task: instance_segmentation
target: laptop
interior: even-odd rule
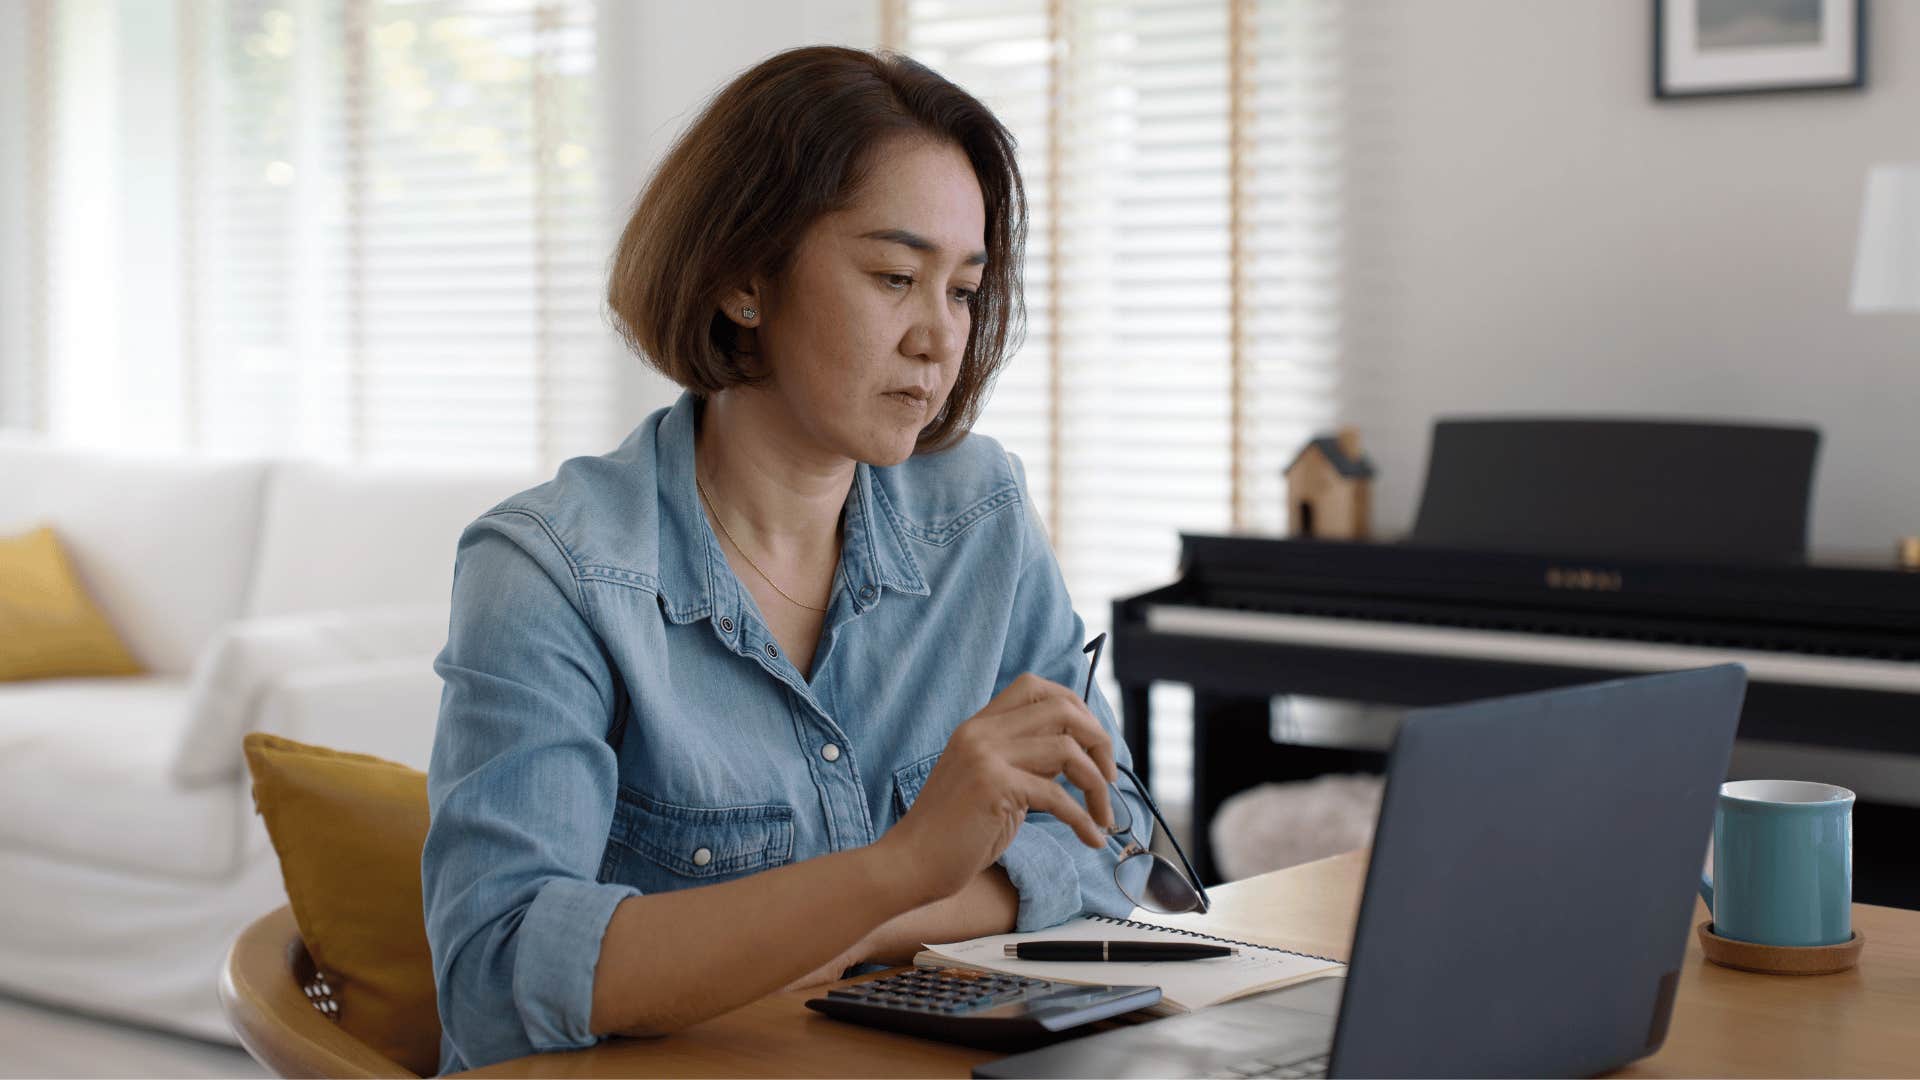
[[[975,1077],[1588,1076],[1653,1053],[1665,1039],[1720,785],[1724,780],[1747,682],[1743,667],[1724,665],[1411,712],[1394,744],[1347,972],[1203,1010],[1096,1034],[980,1065]]]

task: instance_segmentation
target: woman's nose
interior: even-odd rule
[[[968,312],[963,306],[952,303],[943,297],[923,311],[915,323],[912,333],[912,353],[937,364],[956,358],[964,346],[969,326]]]

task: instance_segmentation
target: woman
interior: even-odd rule
[[[609,303],[629,344],[687,391],[606,456],[568,460],[553,480],[505,501],[473,524],[459,542],[449,639],[435,666],[446,682],[429,777],[432,823],[422,862],[426,912],[444,1030],[442,1069],[468,1068],[535,1051],[587,1046],[605,1034],[663,1034],[786,987],[834,979],[851,963],[906,963],[920,944],[1051,925],[1082,911],[1125,912],[1105,838],[1116,744],[1111,710],[1068,689],[1085,675],[1082,631],[1013,458],[968,428],[1018,331],[1024,207],[1009,134],[978,101],[912,60],[823,46],[778,54],[727,86],[668,154],[631,215],[611,275]]]

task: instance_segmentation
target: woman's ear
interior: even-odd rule
[[[762,323],[764,290],[757,280],[742,288],[737,288],[727,291],[721,299],[721,308],[726,317],[740,327],[757,330]]]

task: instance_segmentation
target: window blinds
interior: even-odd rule
[[[121,328],[116,359],[83,363],[85,318],[55,310],[52,334],[30,322],[8,336],[27,340],[26,360],[0,365],[1,420],[76,441],[168,442],[217,451],[357,461],[549,469],[568,454],[604,451],[621,433],[613,396],[619,353],[601,318],[604,235],[595,0],[171,0],[164,34],[142,35],[117,7],[87,6],[113,43],[81,55],[94,33],[47,33],[46,0],[34,0],[25,87],[59,99],[29,107],[32,117],[61,118],[65,99],[160,92],[179,125],[167,162],[140,156],[126,130],[67,131],[86,148],[51,164],[84,177],[98,160],[130,191],[159,191],[155,175],[177,178],[178,198],[162,207],[123,197],[138,212],[178,210],[163,285],[179,290],[178,326]],[[127,249],[74,250],[57,228],[24,257],[34,268],[62,268],[71,293],[80,261],[125,262]],[[17,170],[55,218],[80,211],[62,173],[36,183],[32,170]],[[99,371],[96,384],[68,375],[49,418],[46,372]],[[52,123],[29,143],[44,161],[64,136]],[[114,414],[143,418],[137,430],[98,421]],[[28,295],[26,317],[58,306]],[[71,80],[46,77],[69,61],[80,66]],[[85,65],[104,85],[78,79]]]
[[[341,459],[550,468],[567,454],[603,451],[613,437],[612,366],[599,309],[602,264],[593,0],[220,0],[213,24],[211,138],[207,183],[204,348],[191,359],[199,430],[205,443]]]
[[[976,92],[1015,135],[1029,213],[1029,234],[1023,271],[1028,317],[1024,347],[1003,372],[976,428],[995,436],[1022,457],[1030,487],[1056,538],[1061,526],[1053,514],[1056,441],[1054,378],[1060,369],[1053,361],[1061,328],[1053,301],[1057,214],[1051,137],[1057,114],[1050,99],[1057,77],[1052,68],[1054,21],[1045,0],[984,0],[963,4],[890,6],[882,21],[906,38],[886,45],[901,48],[955,82]]]
[[[1027,256],[1030,333],[977,426],[1023,456],[1077,608],[1095,633],[1109,623],[1111,600],[1173,578],[1180,530],[1279,529],[1285,517],[1280,469],[1333,412],[1339,323],[1340,13],[1335,0],[1002,0],[996,3],[893,0],[882,20],[902,49],[980,96],[1015,133],[1033,207]],[[1183,688],[1154,689],[1156,795],[1175,804],[1190,798],[1190,731]]]

